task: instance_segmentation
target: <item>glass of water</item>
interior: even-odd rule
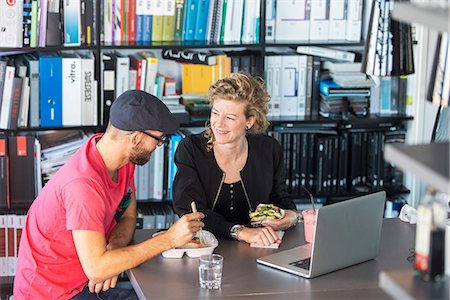
[[[213,289],[217,289],[221,286],[223,263],[223,257],[218,254],[209,254],[207,255],[203,255],[199,257],[199,280],[201,288]]]

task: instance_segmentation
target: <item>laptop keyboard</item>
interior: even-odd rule
[[[307,258],[292,262],[288,264],[302,269],[308,270],[310,269],[310,265],[311,257]]]

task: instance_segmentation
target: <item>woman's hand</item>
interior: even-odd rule
[[[248,243],[255,243],[262,246],[268,246],[274,243],[280,244],[281,242],[275,230],[270,227],[254,228],[249,228],[245,227],[238,233],[237,238]]]
[[[297,224],[298,220],[298,212],[291,210],[285,210],[285,216],[281,219],[275,219],[264,221],[260,224],[265,227],[269,227],[275,230],[276,231],[281,230],[285,230],[292,226]]]

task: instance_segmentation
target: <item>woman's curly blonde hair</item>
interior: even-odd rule
[[[233,73],[217,81],[209,87],[208,96],[211,108],[215,100],[219,98],[246,104],[245,109],[245,114],[247,118],[251,116],[255,116],[255,124],[246,132],[249,134],[259,134],[266,131],[270,124],[267,118],[268,108],[268,104],[270,97],[265,87],[264,82],[260,77],[256,78],[241,72],[237,73]],[[215,138],[209,121],[204,136],[207,140],[207,150],[210,151],[212,149]]]

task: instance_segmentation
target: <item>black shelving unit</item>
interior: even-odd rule
[[[257,58],[259,68],[264,74],[264,58],[268,49],[279,48],[291,48],[294,52],[297,46],[320,46],[340,48],[363,49],[364,41],[355,42],[337,41],[297,41],[265,42],[265,26],[264,21],[260,22],[259,43],[244,44],[238,43],[182,42],[124,43],[112,43],[106,44],[101,41],[101,0],[97,0],[96,5],[96,28],[95,33],[96,43],[92,45],[86,45],[71,47],[60,46],[13,48],[0,48],[0,53],[10,55],[38,52],[75,51],[85,50],[92,51],[95,57],[95,79],[100,83],[97,90],[98,108],[98,121],[102,120],[102,92],[101,88],[102,74],[101,66],[102,60],[102,53],[117,50],[154,50],[177,49],[217,49],[225,51],[243,48],[254,53]],[[402,122],[412,120],[412,116],[400,115],[372,115],[365,118],[335,119],[309,116],[303,117],[270,117],[271,127],[280,126],[288,128],[318,128],[334,130],[376,130],[389,127]],[[15,135],[25,132],[29,133],[50,130],[87,130],[97,132],[103,131],[106,126],[105,122],[96,126],[47,127],[21,128],[14,130],[7,130],[8,134]],[[179,123],[184,127],[204,127],[205,121],[191,121],[184,119]],[[260,20],[265,20],[265,1],[262,0]]]

